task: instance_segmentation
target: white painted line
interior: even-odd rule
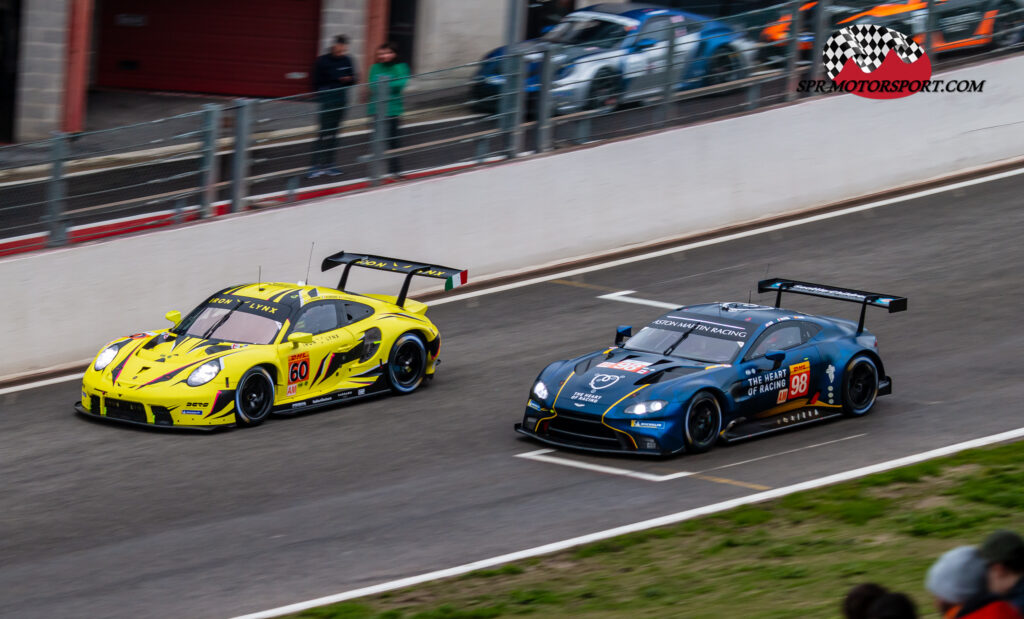
[[[701,473],[720,470],[754,462],[779,456],[815,448],[833,444],[861,437],[866,436],[866,432],[848,437],[810,445],[755,458],[711,468],[700,472]]]
[[[2,395],[61,383],[83,378],[83,374],[79,373],[70,375],[62,376],[5,388],[0,388],[0,395]]]
[[[1024,437],[1024,427],[989,436],[975,439],[900,458],[782,487],[760,492],[713,504],[634,523],[444,569],[377,584],[311,600],[240,616],[234,619],[268,619],[317,607],[390,591],[465,574],[525,559],[549,554],[622,535],[669,525],[742,506],[774,499],[801,491],[818,488],[960,452],[969,449],[1017,439]]]
[[[623,302],[669,309],[678,309],[681,304],[674,304],[662,302],[654,300],[635,298],[627,296],[637,291],[632,290],[621,291],[598,296],[597,298],[619,301]]]
[[[548,455],[556,450],[550,449],[544,449],[515,455],[516,457],[574,468],[582,469],[607,474],[628,477],[653,482],[662,482],[689,476],[695,473],[682,471],[665,475],[656,475],[619,468],[576,461]]]
[[[1024,167],[969,180],[955,183],[835,211],[824,213],[744,231],[725,235],[593,265],[569,270],[475,291],[455,295],[432,301],[428,305],[433,306],[460,301],[480,296],[519,288],[556,279],[560,279],[616,267],[690,250],[714,245],[795,227],[810,223],[827,220],[898,203],[1024,174]],[[535,269],[537,266],[502,274],[506,276]]]

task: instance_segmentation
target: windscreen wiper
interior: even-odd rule
[[[692,327],[682,334],[676,342],[669,347],[663,352],[663,356],[667,356],[671,354],[681,342],[687,338],[696,328],[699,324],[694,324]]]
[[[200,338],[205,340],[209,339],[214,332],[224,323],[237,308],[241,306],[242,301],[238,301],[227,313],[207,330]]]

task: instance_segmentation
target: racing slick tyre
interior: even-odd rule
[[[879,376],[877,366],[871,358],[865,355],[857,355],[847,365],[843,375],[842,389],[843,411],[845,415],[854,417],[865,415],[871,410],[877,398],[879,385]]]
[[[590,83],[586,99],[586,109],[599,110],[606,113],[614,111],[620,105],[622,93],[622,80],[620,76],[608,70],[600,70]]]
[[[242,426],[255,426],[260,424],[269,416],[275,400],[275,391],[274,382],[267,370],[258,366],[248,370],[239,380],[235,395],[236,417],[238,424]]]
[[[701,391],[694,396],[688,407],[684,418],[683,435],[685,451],[689,453],[702,453],[711,449],[718,440],[722,425],[722,416],[720,406],[716,397],[707,391]]]
[[[706,86],[713,86],[737,80],[743,77],[739,60],[739,53],[734,49],[728,45],[724,45],[716,51],[708,61],[708,69],[706,81]]]
[[[1024,30],[1024,8],[1020,8],[1014,2],[1001,2],[997,8],[997,13],[992,33],[992,43],[997,48],[1003,48],[1013,46],[1021,41]]]
[[[413,333],[405,333],[396,340],[390,351],[387,367],[386,376],[389,387],[398,394],[406,394],[411,393],[423,383],[427,360],[427,352],[422,339]]]

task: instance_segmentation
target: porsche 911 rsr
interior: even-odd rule
[[[680,307],[661,316],[631,337],[631,327],[619,327],[615,347],[548,365],[539,375],[530,390],[522,422],[515,426],[516,431],[546,443],[590,451],[661,455],[704,452],[721,440],[737,440],[841,416],[862,416],[871,411],[878,396],[890,393],[892,382],[885,372],[876,337],[864,329],[864,312],[869,305],[895,312],[907,309],[907,298],[782,279],[759,281],[759,292],[776,291],[776,307],[739,303],[713,303]],[[780,308],[782,291],[861,303],[860,323]]]
[[[427,305],[406,298],[411,278],[418,275],[446,280],[446,290],[466,283],[466,271],[369,255],[340,252],[323,260],[322,271],[341,265],[345,267],[338,288],[280,283],[258,283],[229,287],[212,295],[182,319],[179,311],[166,314],[174,327],[122,337],[104,346],[86,370],[82,385],[82,400],[74,406],[79,413],[96,418],[163,427],[211,429],[224,426],[261,424],[270,414],[298,413],[383,392],[410,393],[434,375],[439,363],[441,340],[437,327],[425,316]],[[352,266],[404,273],[406,278],[399,296],[345,292],[346,279]]]

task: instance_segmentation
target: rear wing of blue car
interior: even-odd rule
[[[758,293],[776,291],[775,307],[780,307],[782,292],[788,292],[857,303],[861,303],[861,310],[857,333],[861,332],[864,326],[866,306],[886,308],[889,313],[907,311],[907,298],[898,296],[837,287],[826,285],[779,278],[758,281]]]
[[[320,271],[324,272],[340,265],[345,266],[337,288],[344,292],[350,269],[354,266],[406,274],[396,305],[403,307],[413,276],[421,276],[445,280],[445,290],[450,290],[466,284],[468,280],[468,270],[454,268],[374,255],[346,252],[342,251],[327,257],[322,262]]]

